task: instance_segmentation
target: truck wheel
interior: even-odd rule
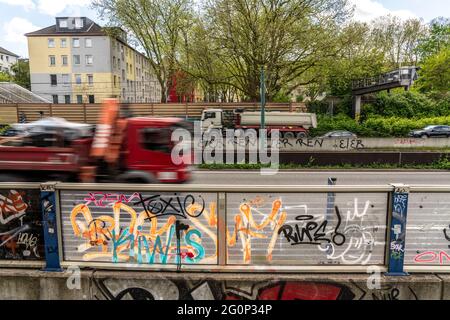
[[[0,182],[23,182],[25,181],[24,177],[18,175],[6,174],[0,174]]]
[[[294,133],[292,132],[288,132],[284,133],[283,137],[286,139],[294,139],[295,137]]]
[[[428,135],[425,134],[421,136],[421,138],[425,138],[425,139],[429,138]]]
[[[299,134],[298,132],[296,136],[297,138],[298,139],[306,138],[307,136],[305,132],[299,132]]]

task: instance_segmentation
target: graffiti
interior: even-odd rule
[[[165,279],[143,280],[103,279],[98,279],[94,277],[92,281],[94,285],[94,298],[110,300],[159,300],[264,300],[268,301],[283,300],[402,300],[406,299],[419,300],[419,296],[411,286],[384,284],[381,289],[370,290],[353,281],[343,283],[324,281],[269,281],[256,282],[248,281],[224,281],[207,279],[194,281],[190,280],[171,280]]]
[[[185,219],[188,217],[196,218],[202,215],[205,208],[205,200],[200,196],[198,197],[201,201],[201,206],[199,206],[194,196],[190,194],[182,197],[176,195],[172,197],[164,198],[159,195],[153,195],[144,199],[139,193],[140,201],[135,203],[135,205],[142,205],[150,220],[155,217],[168,216],[177,216]]]
[[[415,263],[424,264],[434,264],[436,263],[440,265],[443,265],[449,262],[450,262],[450,254],[443,251],[437,251],[439,252],[431,251],[424,251],[426,252],[419,253],[414,257],[414,261]]]
[[[382,208],[374,210],[375,204],[370,201],[364,202],[362,207],[357,198],[343,202],[342,195],[337,195],[330,213],[329,206],[329,195],[325,194],[311,196],[302,203],[299,199],[299,195],[280,195],[260,194],[243,198],[238,195],[231,195],[227,197],[227,251],[229,264],[266,264],[277,263],[303,265],[308,264],[365,264],[375,259],[383,263],[384,259],[385,233],[385,212]],[[233,209],[237,207],[239,211],[235,215]],[[346,209],[341,210],[340,206]],[[369,216],[369,212],[374,213]]]
[[[13,260],[39,260],[43,259],[43,244],[42,227],[40,211],[38,205],[39,191],[35,190],[20,191],[16,190],[5,191],[0,192],[0,259]]]
[[[272,261],[272,252],[277,241],[280,230],[286,220],[287,215],[285,211],[281,210],[282,206],[282,201],[278,199],[272,202],[272,206],[271,213],[259,224],[255,221],[254,212],[261,213],[259,209],[251,206],[250,204],[246,202],[240,205],[239,209],[240,213],[234,216],[234,230],[231,234],[229,228],[227,228],[227,244],[229,248],[235,246],[239,237],[241,241],[243,253],[243,262],[247,264],[251,262],[252,258],[252,238],[261,239],[270,239],[266,253],[266,261]],[[272,235],[265,235],[262,231],[267,228],[272,231]]]
[[[395,187],[395,191],[393,195],[393,202],[392,200],[393,211],[392,224],[390,232],[391,239],[389,248],[390,252],[389,272],[403,272],[403,264],[405,248],[406,226],[406,219],[408,203],[408,197],[409,195],[407,190],[405,190],[403,186]]]
[[[94,192],[92,193],[88,193],[88,196],[83,200],[86,201],[85,205],[89,205],[93,204],[96,206],[101,207],[112,206],[114,203],[119,202],[126,203],[130,203],[134,200],[140,200],[140,193],[135,193],[128,197],[122,194],[114,194],[99,192]]]
[[[78,244],[76,252],[71,252],[74,257],[81,253],[83,261],[104,261],[116,263],[157,264],[176,264],[179,270],[183,264],[213,264],[217,262],[217,226],[216,203],[210,195],[196,196],[189,194],[183,195],[175,194],[153,195],[144,195],[135,193],[130,196],[124,195],[120,198],[131,202],[132,198],[139,198],[137,202],[126,204],[120,200],[109,206],[97,206],[92,207],[86,204],[96,204],[88,199],[86,203],[81,203],[72,208],[68,217],[74,235],[79,239],[85,240]],[[207,206],[204,196],[211,198]],[[98,192],[89,194],[102,194]]]
[[[320,225],[314,221],[314,216],[308,215],[303,215],[296,217],[296,220],[301,221],[307,221],[306,225],[300,228],[298,223],[295,226],[295,232],[293,226],[285,225],[277,232],[280,234],[282,233],[288,242],[292,245],[300,245],[304,244],[315,245],[319,245],[323,243],[333,243],[338,246],[345,244],[345,235],[338,231],[341,224],[341,218],[338,207],[334,207],[338,221],[334,229],[334,232],[330,238],[326,238],[326,230],[328,221],[324,220]]]

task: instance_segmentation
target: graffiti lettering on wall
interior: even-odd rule
[[[83,240],[77,246],[77,252],[68,252],[68,256],[76,260],[80,252],[84,261],[101,261],[117,263],[158,264],[203,264],[215,264],[217,260],[217,222],[215,194],[206,194],[195,196],[191,194],[156,194],[146,195],[139,193],[134,193],[130,195],[116,194],[106,194],[99,192],[91,192],[88,196],[83,198],[84,203],[77,204],[70,211],[69,220],[74,235],[79,239]]]
[[[315,195],[317,199],[305,199],[304,204],[299,199],[299,195],[286,195],[282,196],[265,194],[256,196],[258,198],[233,196],[228,199],[227,217],[228,225],[227,231],[228,261],[232,264],[252,264],[256,263],[267,264],[275,263],[288,264],[366,264],[370,262],[384,261],[385,229],[385,210],[381,206],[377,209],[371,201],[365,201],[361,207],[358,198],[346,200],[342,206],[347,210],[346,215],[342,215],[339,205],[334,206],[334,216],[329,214],[327,208],[327,194]],[[234,214],[233,208],[238,205],[239,213]]]
[[[198,281],[161,279],[155,280],[93,279],[94,287],[94,298],[112,300],[235,300],[267,300],[271,301],[278,300],[400,300],[404,299],[419,300],[419,296],[412,287],[405,285],[398,286],[387,284],[383,285],[381,289],[370,290],[353,281],[343,283],[312,281],[265,281],[261,282],[202,280]]]
[[[44,258],[43,249],[43,241],[41,217],[39,206],[39,190],[2,190],[0,193],[0,259],[11,260],[40,260]]]

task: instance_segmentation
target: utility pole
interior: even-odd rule
[[[261,67],[260,86],[260,91],[261,111],[261,129],[265,129],[265,85],[265,79],[264,66]]]

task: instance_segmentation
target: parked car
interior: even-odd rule
[[[450,126],[438,125],[431,125],[433,126],[428,126],[423,129],[419,130],[414,130],[410,132],[409,136],[412,137],[420,138],[441,137],[450,137]]]
[[[347,131],[339,130],[341,131],[335,131],[329,132],[319,138],[323,139],[330,138],[357,138],[357,135],[351,132]]]

